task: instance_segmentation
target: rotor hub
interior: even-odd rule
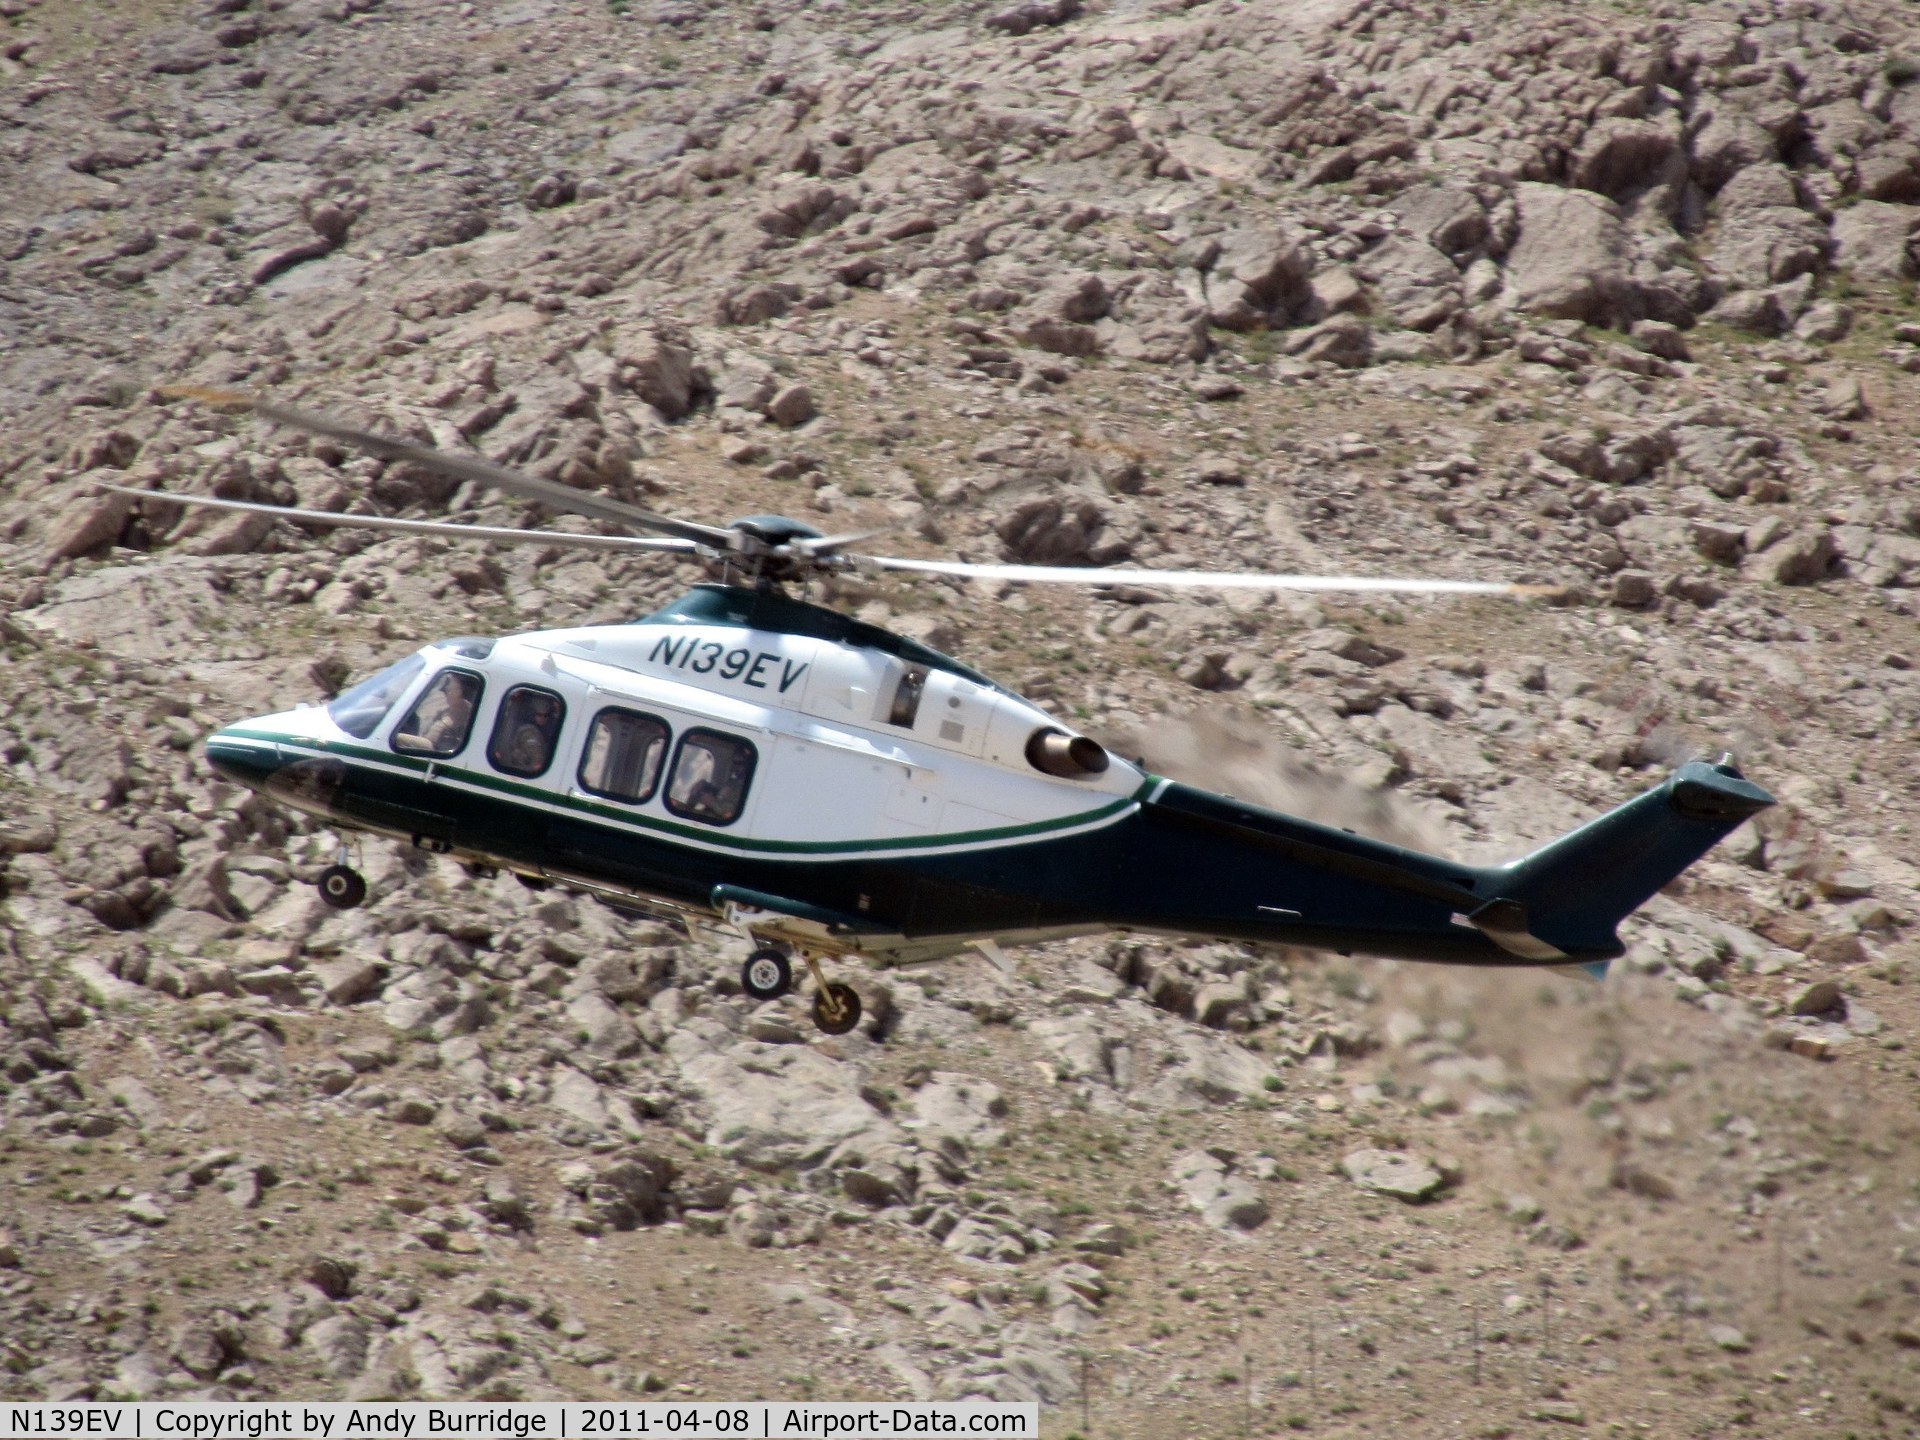
[[[807,543],[825,540],[824,533],[814,527],[784,515],[753,515],[734,520],[728,524],[729,540],[727,550],[711,550],[709,567],[728,579],[734,571],[743,571],[753,584],[765,586],[800,582],[823,571],[844,569],[847,561],[831,552],[821,553]]]

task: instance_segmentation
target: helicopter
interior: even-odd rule
[[[1393,593],[1532,595],[1553,587],[1470,581],[974,563],[856,553],[869,534],[827,535],[795,519],[761,514],[721,526],[677,518],[247,394],[184,388],[171,391],[640,534],[583,534],[299,509],[212,497],[110,486],[143,501],[258,512],[305,527],[345,527],[702,559],[721,574],[635,622],[433,642],[319,704],[237,721],[206,740],[206,761],[220,775],[347,834],[373,833],[542,886],[554,883],[743,943],[740,988],[762,1002],[790,992],[797,960],[812,980],[811,1017],[825,1034],[848,1033],[863,1014],[858,990],[825,974],[823,961],[917,964],[973,951],[1008,969],[1003,947],[1111,931],[1257,942],[1450,964],[1603,967],[1623,952],[1617,924],[1741,823],[1774,802],[1727,758],[1687,762],[1650,790],[1506,865],[1464,865],[1156,776],[980,672],[925,645],[788,591],[817,577],[903,572],[1030,583]],[[360,906],[368,891],[343,838],[338,858],[317,876],[320,898],[337,909]]]

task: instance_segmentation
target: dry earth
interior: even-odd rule
[[[0,410],[0,787],[0,1397],[917,1396],[1040,1399],[1049,1434],[1886,1434],[1920,1429],[1920,1241],[1915,996],[1920,410],[1920,36],[1908,7],[1804,0],[1535,5],[1343,0],[888,5],[406,0],[0,0]],[[932,583],[848,591],[840,602],[949,649],[1171,772],[1443,851],[1507,856],[1646,786],[1677,759],[1728,749],[1783,802],[1647,908],[1606,985],[1125,938],[861,980],[882,1022],[836,1042],[736,991],[731,949],[377,843],[366,910],[329,913],[307,885],[332,842],[213,779],[197,752],[210,729],[331,690],[427,638],[643,614],[695,576],[647,562],[299,530],[98,494],[94,482],[532,526],[546,517],[158,394],[175,381],[256,387],[695,517],[781,510],[929,555],[1426,574],[1565,582],[1568,604],[1190,599],[1147,590],[1057,596]]]

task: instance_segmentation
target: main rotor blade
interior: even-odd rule
[[[836,555],[847,546],[875,538],[888,532],[888,526],[878,529],[787,541],[787,548],[799,551],[814,559]]]
[[[477,457],[459,456],[429,446],[368,432],[336,418],[278,404],[246,393],[189,386],[164,387],[161,393],[219,405],[244,406],[266,419],[348,444],[384,459],[409,461],[460,479],[473,481],[555,509],[663,534],[725,550],[737,549],[738,532],[671,517],[566,487]]]
[[[426,534],[505,543],[536,544],[587,549],[693,554],[700,548],[695,542],[681,539],[626,536],[609,536],[542,530],[528,530],[326,512],[121,486],[101,483],[97,488],[138,498],[199,507],[263,514],[300,524]]]
[[[1494,594],[1514,596],[1556,596],[1564,593],[1562,587],[1474,581],[1269,574],[1261,573],[1047,566],[912,560],[897,557],[859,556],[858,561],[881,569],[1031,583],[1072,584],[1090,586],[1134,585],[1189,589],[1201,588],[1369,593]]]

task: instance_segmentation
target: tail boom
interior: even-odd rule
[[[1461,865],[1165,780],[1142,805],[1127,861],[1116,869],[1113,919],[1124,929],[1285,943],[1313,948],[1464,965],[1560,965],[1604,962],[1623,953],[1617,925],[1746,819],[1775,802],[1728,763],[1691,762],[1639,796],[1510,864],[1484,867]]]

